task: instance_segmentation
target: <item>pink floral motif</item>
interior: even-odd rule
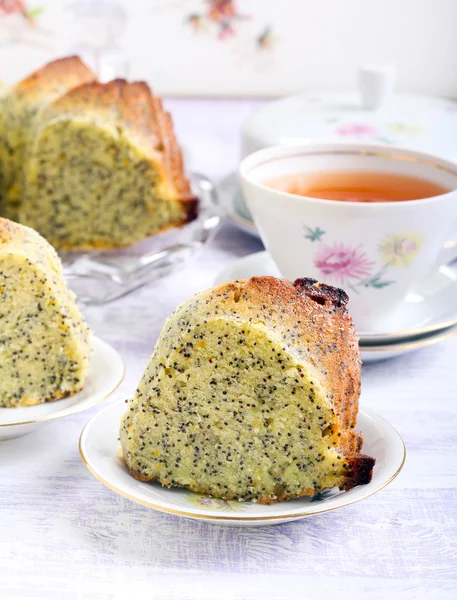
[[[43,8],[37,8],[29,9],[26,4],[23,0],[0,0],[0,14],[2,13],[7,15],[18,14],[22,16],[30,25],[34,25],[36,17],[42,12]]]
[[[368,277],[372,272],[375,263],[369,260],[360,246],[354,247],[346,246],[342,243],[336,243],[330,246],[323,245],[319,248],[314,257],[314,263],[316,267],[324,276],[331,277],[342,285],[346,279],[354,279],[359,281]]]
[[[197,501],[198,503],[199,504],[205,506],[212,506],[213,504],[213,502],[211,498],[205,497],[199,497]]]
[[[377,130],[370,125],[354,123],[347,123],[349,124],[344,124],[338,127],[335,131],[337,135],[345,137],[365,137],[374,136],[378,134]]]
[[[208,31],[210,34],[215,32],[217,40],[222,41],[237,37],[242,23],[250,20],[251,16],[240,11],[238,7],[241,3],[234,0],[201,0],[200,4],[202,5],[199,11],[186,15],[185,22],[196,32]],[[265,24],[255,38],[254,41],[259,50],[271,50],[275,45],[277,41],[271,25]]]

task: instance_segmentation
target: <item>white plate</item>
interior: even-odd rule
[[[435,333],[457,324],[457,273],[452,267],[443,266],[432,273],[411,293],[407,296],[402,307],[392,315],[389,321],[388,331],[380,332],[357,332],[362,346],[385,344],[396,344],[426,333]],[[266,250],[249,255],[238,260],[227,267],[217,275],[214,284],[217,285],[237,279],[242,279],[257,275],[269,275],[280,277],[279,270]]]
[[[334,489],[325,491],[318,497],[286,501],[268,506],[249,502],[223,501],[177,488],[169,489],[156,483],[142,483],[132,478],[119,455],[119,430],[120,420],[126,409],[125,402],[115,402],[92,417],[83,430],[80,439],[80,454],[85,464],[96,478],[117,493],[134,501],[157,510],[221,525],[250,526],[270,525],[303,518],[349,505],[366,498],[386,486],[398,475],[404,464],[406,452],[402,438],[396,430],[382,418],[370,411],[360,411],[357,428],[364,434],[363,452],[376,458],[372,482],[345,492]]]
[[[61,253],[65,276],[70,286],[77,295],[79,302],[88,305],[101,305],[120,298],[181,268],[203,248],[215,235],[221,220],[221,209],[218,203],[216,189],[213,183],[202,175],[193,172],[189,177],[192,185],[192,193],[199,198],[199,215],[195,220],[180,228],[174,228],[153,236],[124,250]]]
[[[226,218],[233,224],[246,233],[254,236],[260,238],[260,236],[250,214],[243,197],[241,187],[239,183],[237,174],[232,173],[218,183],[217,188],[221,205],[224,209]]]
[[[87,377],[82,391],[68,398],[34,406],[14,408],[0,408],[0,440],[26,435],[44,423],[75,414],[93,407],[107,398],[120,384],[124,377],[125,367],[121,357],[115,349],[105,342],[94,336],[92,336],[93,352],[91,357]]]

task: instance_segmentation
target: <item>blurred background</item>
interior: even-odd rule
[[[269,97],[316,89],[353,89],[357,67],[365,62],[395,65],[397,73],[397,91],[452,97],[457,97],[457,0],[130,0],[0,0],[0,77],[5,83],[17,80],[54,57],[70,53],[79,53],[98,70],[102,80],[121,75],[147,80],[158,93],[170,96],[236,96]]]

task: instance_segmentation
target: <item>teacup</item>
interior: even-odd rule
[[[258,151],[245,158],[240,167],[241,183],[246,200],[266,248],[276,263],[282,276],[291,280],[306,276],[345,289],[350,297],[349,307],[358,330],[369,332],[383,331],[391,314],[400,307],[406,296],[433,269],[457,256],[457,251],[443,252],[443,246],[457,229],[457,165],[434,156],[404,149],[370,145],[323,143],[292,146],[277,146]],[[416,200],[389,202],[346,202],[303,196],[275,189],[265,183],[273,178],[300,173],[313,173],[322,171],[356,171],[381,172],[424,179],[451,190],[438,196]]]

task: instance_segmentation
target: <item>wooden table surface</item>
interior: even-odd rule
[[[45,425],[29,436],[0,443],[0,599],[134,599],[138,598],[216,600],[320,598],[332,592],[342,599],[425,598],[457,598],[457,337],[397,359],[364,367],[362,403],[390,421],[403,435],[408,453],[404,470],[392,484],[367,500],[349,507],[296,522],[262,528],[224,528],[155,512],[116,495],[92,477],[78,455],[78,438],[83,425],[97,409]],[[166,316],[187,296],[211,284],[219,270],[236,259],[263,248],[258,241],[226,224],[211,245],[185,270],[110,305],[84,310],[93,332],[115,346],[126,361],[127,378],[109,402],[129,396],[136,387]],[[191,167],[217,178],[234,169],[237,165],[240,124],[255,102],[245,101],[169,101],[184,145],[191,151]]]

